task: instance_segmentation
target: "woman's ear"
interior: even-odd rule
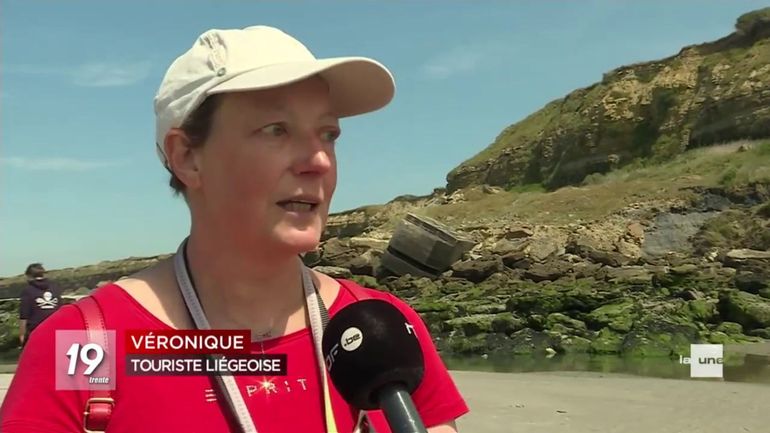
[[[200,159],[196,157],[196,153],[189,137],[184,131],[178,128],[172,128],[167,134],[164,141],[164,149],[166,156],[168,167],[185,186],[187,190],[198,188],[201,182],[200,168]]]

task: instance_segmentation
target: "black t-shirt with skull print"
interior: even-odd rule
[[[30,280],[28,285],[21,294],[19,317],[27,320],[27,330],[29,332],[37,326],[44,320],[61,307],[62,303],[62,290],[55,284],[46,279]]]

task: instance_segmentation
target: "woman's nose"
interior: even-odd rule
[[[334,150],[333,145],[324,141],[319,137],[304,137],[298,148],[300,149],[295,169],[299,174],[312,173],[324,174],[332,168],[334,163]]]

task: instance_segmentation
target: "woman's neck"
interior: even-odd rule
[[[302,286],[301,261],[298,256],[291,254],[278,254],[274,251],[264,253],[239,251],[210,238],[193,234],[188,239],[187,250],[188,265],[202,306],[212,328],[226,328],[251,329],[254,336],[267,333],[274,335],[300,322],[304,323],[304,294]]]

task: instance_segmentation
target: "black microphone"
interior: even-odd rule
[[[395,306],[383,300],[367,299],[346,306],[331,318],[324,332],[322,346],[326,364],[331,380],[344,399],[354,407],[360,410],[382,409],[393,433],[427,433],[410,395],[421,383],[424,373],[424,361],[422,351],[413,326]]]

